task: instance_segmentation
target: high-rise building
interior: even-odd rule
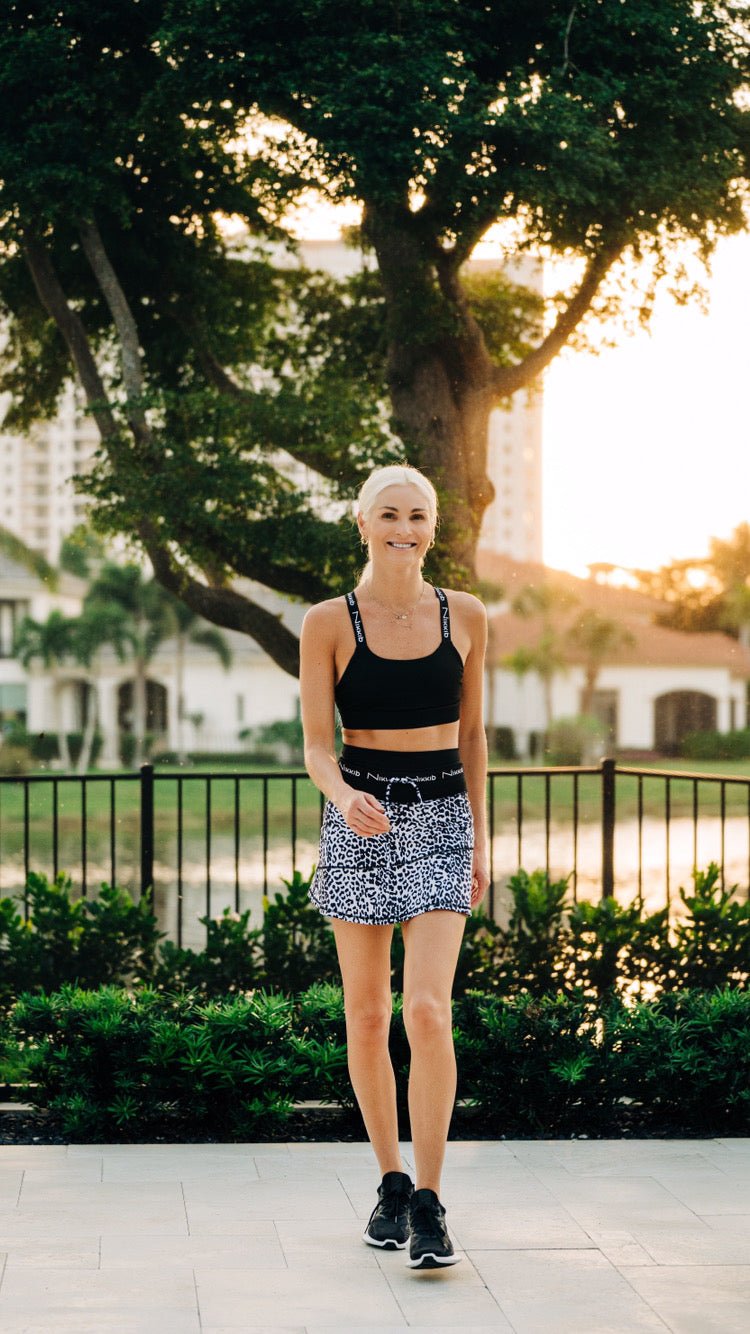
[[[485,513],[478,542],[479,550],[509,556],[520,562],[542,562],[542,429],[543,390],[539,382],[531,388],[517,391],[508,404],[494,409],[490,416],[488,439],[488,473],[495,487],[495,497]],[[524,259],[505,266],[504,274],[509,280],[530,289],[541,296],[543,275],[541,262],[531,259]],[[499,268],[496,260],[473,260],[468,267],[480,272]]]
[[[0,524],[41,554],[52,564],[57,563],[63,538],[83,519],[90,501],[75,491],[71,480],[74,474],[86,471],[98,443],[98,435],[92,419],[84,413],[80,395],[71,382],[62,393],[55,418],[34,424],[27,434],[0,428]]]

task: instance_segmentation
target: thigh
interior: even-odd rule
[[[450,999],[459,954],[467,919],[464,914],[445,910],[432,910],[421,914],[403,923],[402,929],[404,942],[404,1000],[405,1006],[411,997],[428,995],[438,1000]]]
[[[332,918],[332,924],[342,978],[346,1008],[349,1012],[377,1001],[391,1003],[391,946],[394,924],[374,925],[348,922],[340,919]]]

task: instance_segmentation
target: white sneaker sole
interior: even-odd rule
[[[402,1242],[399,1242],[394,1239],[377,1240],[373,1238],[365,1231],[363,1234],[363,1241],[369,1245],[385,1249],[404,1250],[408,1244],[408,1238]]]
[[[459,1255],[441,1256],[428,1252],[415,1260],[407,1259],[407,1266],[415,1269],[422,1268],[429,1269],[434,1268],[438,1268],[452,1265],[460,1261],[462,1257]]]

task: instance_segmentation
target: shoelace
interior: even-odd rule
[[[443,1227],[442,1215],[437,1206],[427,1203],[419,1202],[411,1212],[410,1221],[416,1230],[438,1231],[442,1235]]]
[[[399,1213],[404,1212],[407,1208],[411,1193],[404,1192],[403,1190],[397,1188],[389,1191],[383,1192],[381,1203],[384,1210],[393,1209],[393,1221],[398,1221]]]

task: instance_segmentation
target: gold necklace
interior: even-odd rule
[[[393,619],[399,622],[405,623],[404,628],[412,629],[412,625],[409,618],[413,618],[414,612],[421,601],[427,584],[423,578],[422,586],[418,600],[412,607],[405,612],[400,613],[395,611],[393,608],[384,603],[372,593],[371,584],[368,583],[367,587],[371,598],[391,615]]]

